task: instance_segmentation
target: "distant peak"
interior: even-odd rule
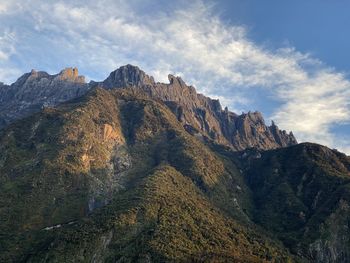
[[[176,77],[174,75],[170,74],[168,74],[168,79],[171,85],[174,81],[175,79],[176,81]]]
[[[251,112],[253,111],[248,111],[248,113],[246,113],[242,112],[241,117],[241,118],[255,122],[265,123],[264,119],[261,113],[262,112],[257,111]]]
[[[127,64],[125,65],[124,65],[118,68],[117,70],[121,70],[126,69],[129,71],[131,70],[132,71],[139,71],[144,73],[144,71],[142,70],[137,66],[131,64]]]
[[[58,78],[61,80],[67,80],[81,82],[85,82],[85,78],[83,76],[79,76],[79,73],[77,68],[76,67],[72,68],[73,67],[69,67],[64,69],[58,74]]]
[[[128,73],[132,74],[131,73],[143,75],[146,75],[146,73],[137,66],[131,65],[132,64],[129,64],[121,66],[112,72],[112,73],[116,72],[115,73],[119,72],[117,73]]]
[[[79,76],[78,70],[76,67],[72,68],[71,66],[60,71],[60,73],[53,75],[51,75],[44,71],[38,71],[34,69],[33,69],[28,73],[23,74],[20,78],[17,79],[15,83],[12,84],[19,86],[20,86],[29,81],[30,82],[36,82],[42,79],[43,78],[45,78],[51,81],[65,81],[79,83],[85,83],[85,77],[83,76]]]
[[[155,83],[153,77],[152,77],[148,75],[138,67],[130,64],[129,64],[122,66],[110,73],[109,77],[105,80],[103,82],[103,86],[107,88],[114,88],[135,87],[139,87],[147,85],[152,85]]]
[[[25,74],[26,77],[31,79],[35,79],[39,77],[39,75],[38,71],[37,71],[34,69],[33,68],[30,72],[30,73]]]
[[[181,77],[175,76],[171,74],[169,74],[168,77],[169,83],[172,84],[178,84],[182,87],[183,87],[187,86],[185,82],[183,81]]]

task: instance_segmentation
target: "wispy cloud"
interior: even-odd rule
[[[274,50],[262,47],[256,44],[248,37],[246,29],[242,26],[227,25],[213,12],[211,7],[199,0],[191,4],[180,2],[176,5],[163,8],[160,3],[155,10],[142,10],[138,1],[65,1],[45,2],[32,0],[27,2],[11,1],[11,5],[0,5],[0,27],[2,31],[13,29],[13,33],[21,37],[14,47],[17,53],[17,64],[21,69],[26,61],[32,61],[30,66],[38,65],[44,69],[57,70],[58,65],[77,65],[91,77],[104,78],[108,72],[123,64],[133,63],[138,65],[161,81],[165,81],[168,73],[178,73],[187,81],[197,86],[203,93],[222,99],[224,103],[234,109],[239,109],[245,104],[255,103],[246,94],[256,92],[273,95],[278,105],[271,116],[284,129],[292,130],[301,141],[315,141],[345,150],[350,148],[349,138],[339,140],[331,130],[332,126],[350,122],[350,84],[345,75],[325,65],[308,54],[303,54],[290,47]],[[8,61],[9,52],[3,52],[0,39],[0,55]]]
[[[1,32],[0,35],[0,80],[4,80],[16,77],[21,72],[16,67],[12,65],[11,60],[11,56],[13,56],[16,52],[16,36],[14,32],[8,30],[4,30],[1,35]],[[1,6],[0,9],[1,11]]]
[[[4,13],[9,12],[12,6],[11,2],[7,0],[5,0],[1,2],[0,5],[0,14]]]

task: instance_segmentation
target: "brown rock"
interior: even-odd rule
[[[104,124],[102,130],[102,136],[104,141],[112,140],[121,141],[121,137],[113,128],[110,124]]]
[[[284,131],[279,130],[274,124],[270,127],[266,125],[260,112],[250,112],[246,114],[238,115],[229,111],[226,107],[223,111],[219,101],[197,93],[194,87],[188,85],[179,77],[168,74],[169,83],[167,84],[154,82],[153,78],[147,75],[137,67],[130,65],[126,65],[111,73],[110,76],[99,85],[107,89],[118,88],[135,87],[141,89],[151,97],[163,100],[188,130],[197,130],[203,135],[214,140],[219,143],[225,144],[230,146],[237,150],[242,150],[251,147],[256,147],[260,149],[272,149],[292,145],[297,143],[292,133],[288,134]]]
[[[0,129],[13,120],[30,114],[46,106],[54,106],[60,103],[84,95],[89,89],[99,86],[107,89],[118,88],[133,88],[144,93],[154,99],[162,100],[174,113],[178,119],[188,131],[198,131],[195,135],[202,135],[216,142],[230,146],[236,150],[242,150],[251,147],[256,147],[263,150],[289,146],[297,143],[294,134],[279,130],[273,122],[271,126],[266,125],[260,112],[250,112],[239,115],[222,108],[219,101],[210,98],[196,92],[195,88],[187,85],[181,78],[173,75],[168,75],[169,83],[156,83],[152,77],[148,75],[137,67],[130,65],[126,65],[110,73],[107,79],[100,83],[96,82],[85,83],[84,77],[79,75],[77,68],[66,68],[56,75],[50,75],[45,72],[33,70],[29,73],[25,74],[10,86],[2,84],[0,86]],[[104,126],[102,135],[107,139],[118,139],[109,126]]]

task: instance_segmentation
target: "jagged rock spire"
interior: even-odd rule
[[[222,108],[219,100],[215,100],[198,93],[194,87],[186,84],[180,77],[168,74],[169,83],[156,83],[153,78],[136,66],[128,64],[111,72],[107,79],[102,82],[92,82],[86,85],[84,77],[80,76],[77,68],[66,68],[56,75],[51,75],[45,72],[32,70],[30,73],[26,73],[10,86],[0,88],[0,109],[4,117],[0,116],[0,128],[10,121],[36,111],[44,105],[54,106],[60,103],[85,94],[88,90],[97,86],[107,89],[118,88],[138,88],[152,99],[162,100],[169,107],[188,130],[197,131],[200,135],[211,139],[218,143],[227,145],[237,150],[242,150],[252,146],[262,149],[270,149],[297,144],[294,136],[278,129],[274,124],[270,128],[266,125],[260,112],[250,112],[239,115]]]

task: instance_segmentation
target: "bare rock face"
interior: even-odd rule
[[[67,68],[63,70],[58,74],[56,78],[59,80],[64,81],[80,83],[85,83],[85,77],[83,76],[79,76],[78,71],[79,70],[75,67],[76,68]]]
[[[118,141],[119,143],[123,142],[123,138],[120,136],[118,132],[116,132],[110,124],[104,124],[103,127],[102,133],[102,137],[103,141],[114,140],[114,141]]]
[[[162,100],[174,113],[187,131],[194,135],[202,136],[221,144],[227,145],[237,150],[241,150],[251,147],[255,147],[262,150],[271,149],[292,145],[297,143],[292,133],[287,133],[278,129],[274,123],[270,126],[266,125],[260,112],[250,112],[246,114],[239,115],[222,108],[219,101],[197,93],[195,88],[186,84],[180,77],[168,75],[169,83],[156,83],[152,77],[148,75],[136,66],[126,65],[114,71],[102,82],[92,82],[87,84],[83,76],[79,76],[77,68],[67,68],[55,75],[51,75],[45,72],[33,70],[19,78],[16,82],[9,86],[0,83],[0,129],[12,121],[30,114],[39,110],[44,106],[54,106],[60,103],[83,95],[90,89],[97,86],[107,89],[120,88],[134,88],[142,91],[152,98]]]
[[[0,129],[14,120],[28,115],[39,110],[45,106],[54,106],[60,103],[80,96],[86,93],[90,86],[85,82],[85,78],[83,76],[79,76],[77,68],[67,68],[55,75],[51,75],[45,72],[32,70],[30,73],[27,73],[22,76],[14,83],[10,85],[0,85]]]
[[[293,145],[298,143],[292,133],[288,133],[279,129],[273,122],[271,126],[266,125],[261,113],[259,112],[252,112],[244,113],[238,116],[231,113],[226,110],[223,114],[224,115],[221,119],[222,126],[224,134],[230,139],[230,143],[233,144],[236,149],[243,149],[251,147],[256,147],[260,149],[271,149]]]
[[[251,147],[255,147],[264,150],[277,148],[297,144],[296,140],[292,133],[288,133],[280,130],[274,123],[270,126],[266,125],[260,112],[250,112],[246,114],[239,115],[222,108],[219,101],[210,98],[196,92],[195,88],[187,85],[180,77],[176,77],[172,75],[168,75],[169,83],[155,83],[153,78],[147,75],[137,67],[126,65],[111,73],[109,77],[99,85],[104,88],[109,89],[113,88],[134,87],[141,89],[153,98],[158,98],[165,102],[183,124],[185,128],[193,134],[198,133],[219,143],[230,146],[237,150],[242,150]]]
[[[145,85],[153,85],[154,81],[153,77],[150,77],[137,67],[136,67],[129,64],[116,70],[110,73],[109,77],[105,80],[103,82],[103,86],[106,88],[116,88],[137,87],[141,87]]]
[[[349,228],[348,224],[350,215],[350,209],[348,201],[341,198],[337,204],[334,212],[330,214],[329,218],[325,221],[324,225],[320,226],[320,233],[322,233],[321,237],[314,242],[309,246],[309,250],[310,256],[315,262],[323,262],[327,263],[338,262],[350,262],[350,249],[348,245],[350,241],[349,232]]]

